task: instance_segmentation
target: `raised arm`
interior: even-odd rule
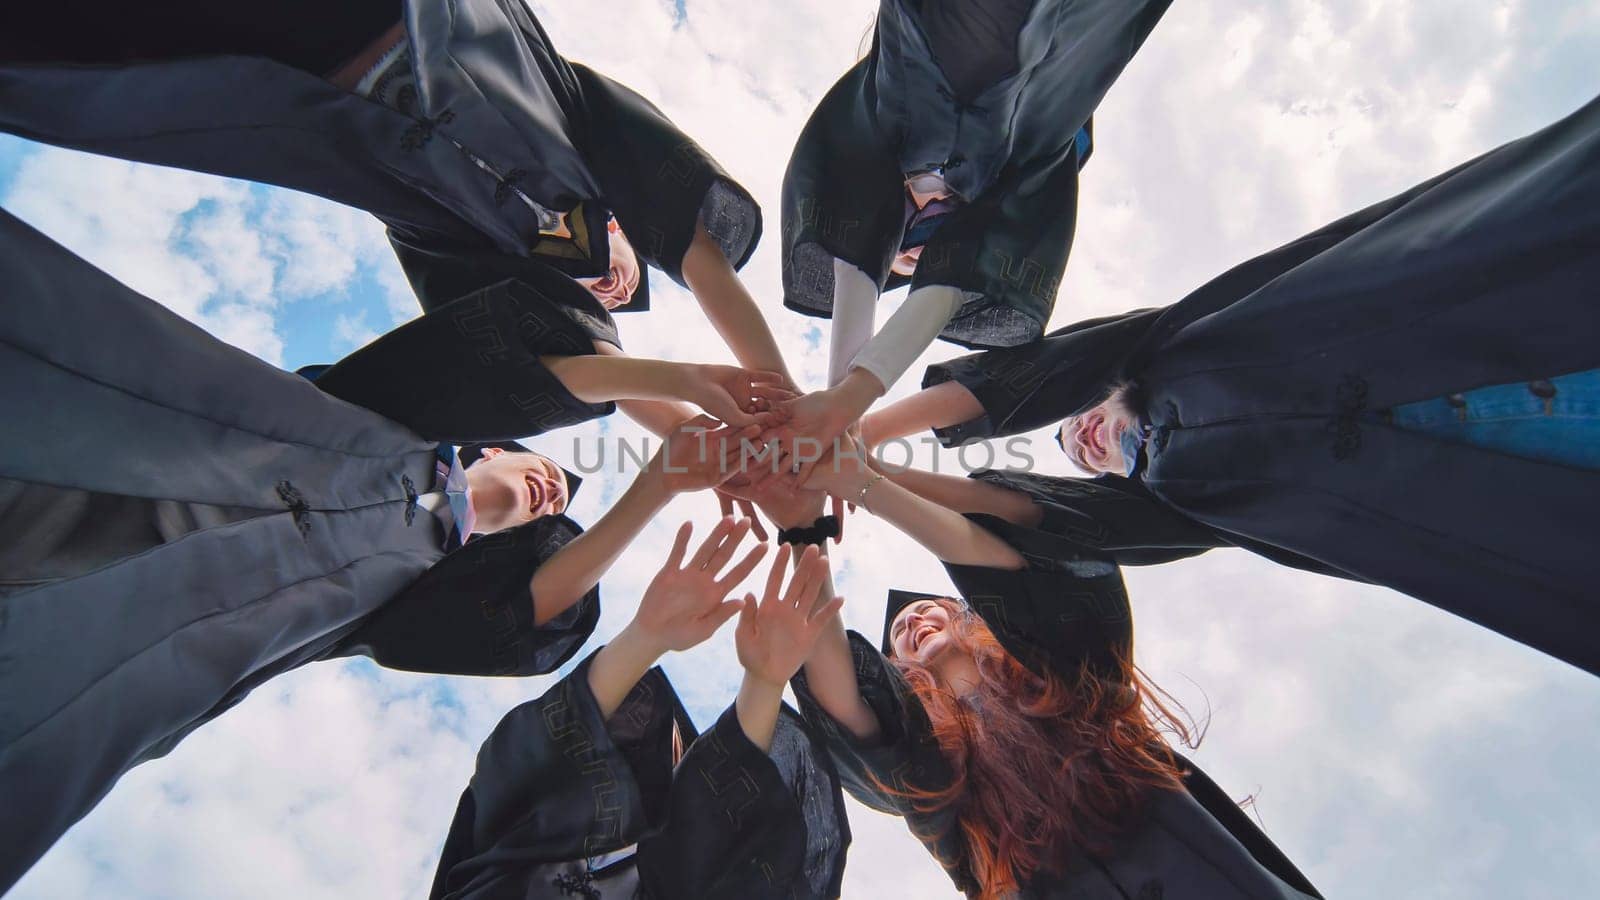
[[[824,490],[836,497],[848,501],[893,524],[943,561],[954,564],[1016,570],[1024,567],[1023,558],[1005,542],[953,510],[924,498],[865,465],[866,451],[855,441],[845,441],[846,452],[826,455],[814,469],[806,486]]]
[[[667,652],[685,650],[705,640],[741,609],[741,600],[727,600],[729,593],[755,568],[767,547],[760,543],[722,576],[749,530],[749,521],[722,520],[685,565],[684,561],[693,526],[687,521],[680,527],[668,559],[644,592],[635,616],[616,637],[597,653],[588,672],[588,684],[603,717],[610,717],[645,673]]]
[[[532,576],[529,589],[535,609],[534,624],[541,625],[565,611],[593,587],[649,521],[679,492],[715,486],[738,469],[741,436],[750,438],[759,430],[755,425],[743,431],[727,427],[713,431],[707,429],[716,423],[703,418],[685,422],[666,439],[645,470],[639,473],[624,494],[592,527],[563,547]]]
[[[792,392],[782,387],[785,376],[777,372],[753,371],[731,366],[683,363],[629,357],[611,343],[595,341],[596,354],[579,356],[544,356],[542,362],[572,395],[587,403],[619,402],[626,414],[660,437],[696,414],[683,400],[693,404],[724,423],[741,427],[753,423],[755,411],[794,397]]]
[[[984,408],[973,393],[958,381],[946,381],[921,391],[864,416],[861,421],[861,438],[870,449],[884,442],[933,429],[950,427],[976,419],[984,414]]]
[[[843,601],[835,598],[820,601],[820,589],[827,580],[827,563],[815,546],[798,555],[795,571],[786,591],[783,584],[792,550],[785,544],[774,561],[759,605],[754,594],[745,596],[735,637],[738,656],[745,673],[735,704],[736,715],[747,738],[764,752],[769,752],[779,716],[783,690],[811,652],[830,620],[836,618]]]
[[[875,471],[887,476],[888,480],[926,500],[961,514],[978,513],[992,515],[1015,524],[1033,527],[1039,524],[1043,516],[1038,506],[1025,494],[978,479],[925,471],[919,469],[890,467],[874,461],[871,465]]]
[[[768,324],[732,265],[702,223],[697,223],[689,248],[683,257],[682,272],[684,280],[699,302],[708,319],[717,330],[741,364],[748,368],[779,374],[787,387],[795,384]]]

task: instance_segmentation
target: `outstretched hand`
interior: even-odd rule
[[[736,522],[730,518],[721,521],[686,563],[685,558],[693,524],[685,522],[678,531],[670,556],[645,591],[635,615],[627,630],[634,632],[657,653],[686,650],[705,640],[741,609],[742,601],[727,599],[729,593],[755,568],[766,551],[766,544],[758,544],[736,564],[727,568],[750,528],[748,520]]]
[[[788,545],[781,547],[771,568],[759,606],[754,595],[745,596],[735,634],[737,654],[747,678],[780,690],[799,669],[809,655],[824,627],[843,605],[843,599],[835,597],[819,607],[817,602],[828,577],[828,564],[816,547],[807,547],[786,589],[782,583],[792,553]]]

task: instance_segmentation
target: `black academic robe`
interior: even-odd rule
[[[583,897],[592,900],[830,898],[838,896],[850,835],[837,775],[798,715],[784,707],[769,755],[746,739],[731,706],[708,732],[698,736],[665,674],[658,667],[645,675],[610,718],[602,718],[586,679],[592,656],[543,695],[508,712],[481,747],[474,776],[461,797],[445,843],[430,897],[471,900]],[[673,768],[674,726],[687,752]]]
[[[599,618],[597,589],[547,624],[535,626],[528,582],[541,563],[582,530],[559,515],[477,539],[447,554],[443,525],[415,501],[435,483],[436,437],[329,394],[211,336],[110,278],[14,218],[0,211],[0,414],[11,435],[0,444],[0,528],[25,537],[0,550],[0,795],[7,803],[0,829],[0,891],[8,887],[131,766],[160,755],[274,675],[329,656],[365,653],[386,666],[441,673],[524,675],[551,671],[576,652]],[[374,365],[403,382],[429,368],[429,357],[389,352],[441,321],[484,325],[434,349],[451,364],[439,377],[452,391],[484,386],[461,410],[483,421],[445,421],[443,404],[420,403],[428,428],[473,438],[594,415],[526,358],[541,348],[583,347],[590,336],[562,314],[547,315],[543,346],[514,328],[528,292],[506,284],[460,301],[436,321],[428,317],[351,357],[344,384],[359,389],[361,369]],[[482,354],[475,379],[461,356],[493,333],[500,354]],[[519,407],[516,395],[548,401]]]
[[[1171,0],[1035,0],[1015,42],[1015,69],[973,98],[961,97],[934,56],[912,0],[882,0],[872,50],[826,93],[802,132],[785,173],[782,208],[784,303],[796,312],[829,318],[834,304],[834,260],[856,267],[884,291],[903,286],[949,285],[961,289],[965,300],[940,337],[970,347],[1010,347],[1039,338],[1050,316],[1074,234],[1078,172],[1088,149],[1077,141],[1097,105],[1165,11]],[[925,246],[911,279],[893,275],[889,267],[901,245],[906,223],[905,176],[941,165],[947,183],[967,202],[948,218]]]
[[[924,385],[958,380],[981,401],[983,416],[938,433],[946,444],[1037,429],[1096,404],[1114,384],[1130,383],[1152,431],[1137,478],[1148,517],[1178,514],[1215,532],[1218,538],[1295,566],[1389,586],[1593,672],[1600,672],[1600,611],[1593,603],[1594,498],[1600,495],[1600,473],[1520,458],[1395,427],[1382,418],[1391,407],[1495,384],[1527,382],[1600,366],[1600,308],[1593,300],[1600,273],[1600,104],[1599,99],[1544,129],[1228,271],[1174,305],[1072,325],[1029,347],[976,355],[929,367]]]
[[[1179,756],[1185,790],[1152,790],[1145,806],[1110,843],[1115,850],[1101,857],[1062,847],[1055,873],[1040,873],[1022,887],[1022,900],[1163,897],[1167,900],[1237,898],[1296,900],[1321,896],[1287,858],[1197,766]],[[1105,667],[1131,646],[1131,613],[1119,569],[1103,555],[1069,547],[1054,535],[1009,524],[985,515],[972,517],[1022,553],[1028,566],[1018,571],[946,564],[959,593],[1013,656],[1038,674],[1054,673],[1071,683],[1084,665]],[[870,641],[852,631],[849,637],[859,690],[883,730],[873,741],[858,741],[818,705],[802,672],[792,682],[802,711],[829,747],[847,790],[867,807],[905,818],[910,829],[942,866],[959,890],[976,897],[980,888],[969,869],[953,806],[929,813],[902,794],[912,790],[940,790],[951,781],[950,769],[933,736],[926,713],[900,673]]]
[[[743,266],[760,236],[760,211],[748,192],[729,177],[710,155],[639,94],[561,56],[520,0],[460,0],[447,4],[406,2],[402,16],[417,82],[416,101],[407,114],[374,102],[283,62],[257,56],[217,55],[98,65],[0,62],[0,129],[39,141],[144,162],[187,168],[303,190],[373,213],[389,226],[391,241],[425,310],[509,277],[542,286],[562,272],[575,277],[604,275],[610,259],[606,223],[613,214],[642,260],[682,284],[681,262],[700,220],[734,266]],[[574,240],[543,234],[537,214],[514,196],[513,187],[549,209],[571,213]],[[643,282],[627,311],[647,308],[649,287]],[[72,36],[47,34],[39,40],[70,44]],[[374,23],[373,40],[391,23]]]

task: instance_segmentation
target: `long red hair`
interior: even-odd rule
[[[1101,856],[1111,851],[1111,841],[1137,816],[1152,790],[1181,788],[1180,771],[1162,731],[1191,746],[1191,730],[1171,709],[1177,703],[1149,682],[1129,659],[1119,659],[1115,673],[1085,666],[1074,674],[1038,676],[1007,653],[981,618],[953,600],[936,599],[950,614],[952,651],[972,654],[982,679],[974,694],[958,698],[926,667],[913,660],[893,660],[928,714],[936,741],[954,776],[942,791],[912,790],[908,795],[924,813],[954,806],[965,846],[968,871],[981,887],[980,900],[995,900],[1016,891],[1038,872],[1056,870],[1071,850]]]

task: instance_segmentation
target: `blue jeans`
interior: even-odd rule
[[[1396,406],[1386,417],[1394,426],[1515,456],[1591,470],[1600,470],[1600,368],[1539,381],[1488,386],[1464,393]]]

